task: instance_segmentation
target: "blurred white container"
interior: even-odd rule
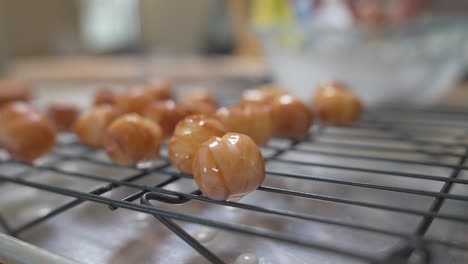
[[[434,102],[458,82],[466,70],[466,49],[468,25],[467,19],[439,18],[426,15],[408,23],[377,28],[368,28],[357,26],[348,20],[344,11],[336,20],[333,15],[327,16],[316,14],[306,22],[299,20],[283,21],[274,26],[264,27],[258,30],[266,59],[276,81],[304,99],[311,98],[318,83],[328,79],[338,79],[348,84],[363,100],[368,107],[390,103],[400,103],[429,104]],[[326,10],[331,14],[337,14],[332,10]]]

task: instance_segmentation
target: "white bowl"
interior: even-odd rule
[[[377,32],[354,29],[349,30],[324,30],[320,28],[308,28],[307,31],[299,27],[264,31],[259,34],[271,70],[276,81],[288,88],[291,92],[304,99],[312,97],[315,89],[321,80],[336,79],[347,83],[353,91],[359,95],[367,106],[395,103],[429,104],[434,102],[458,82],[466,69],[466,44],[468,25],[463,21],[431,19],[405,27],[388,29]]]

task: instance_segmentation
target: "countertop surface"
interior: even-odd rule
[[[114,86],[125,87],[155,77],[167,78],[178,84],[191,84],[197,86],[207,86],[216,90],[216,86],[236,82],[244,82],[244,88],[248,88],[250,83],[255,83],[269,78],[268,68],[262,59],[227,56],[206,57],[194,56],[164,57],[146,56],[68,56],[66,57],[42,57],[18,59],[10,63],[6,73],[7,78],[26,80],[43,87],[50,86],[60,94],[65,88]],[[454,88],[440,100],[439,105],[461,107],[468,107],[468,82],[464,82]],[[66,89],[67,94],[72,89]],[[237,95],[238,91],[232,94]],[[38,94],[42,96],[42,91]]]

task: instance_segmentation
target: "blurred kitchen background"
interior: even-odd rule
[[[96,1],[92,0],[43,0],[39,1],[19,0],[0,0],[0,76],[26,80],[40,84],[86,83],[90,84],[133,83],[157,76],[168,78],[180,83],[200,82],[221,84],[237,82],[243,88],[272,79],[292,88],[297,94],[311,93],[304,87],[312,87],[318,78],[349,78],[338,72],[316,70],[325,65],[331,58],[321,56],[332,50],[317,49],[316,40],[324,39],[322,46],[330,46],[330,38],[340,50],[353,49],[357,42],[362,47],[361,38],[367,39],[365,49],[379,54],[386,53],[405,54],[407,46],[417,50],[421,44],[431,42],[425,37],[430,34],[434,42],[429,51],[438,54],[428,59],[428,64],[442,60],[436,56],[457,57],[456,63],[432,67],[425,72],[420,69],[421,78],[438,75],[439,68],[454,67],[450,73],[441,73],[439,79],[449,80],[441,83],[446,86],[459,83],[467,71],[465,66],[467,46],[465,36],[468,25],[462,22],[468,13],[468,2],[457,0],[426,1],[422,0],[268,0],[199,0],[195,1],[173,0],[143,0],[139,1],[119,0]],[[444,33],[456,27],[461,29],[453,32],[457,37],[453,40],[450,36],[433,34],[432,28],[437,26],[439,22],[413,22],[433,12],[447,20],[457,20],[442,25]],[[406,63],[411,67],[421,69],[421,64],[427,62],[418,56],[430,57],[433,53],[416,55],[411,61],[391,61],[392,65],[382,69],[386,76],[392,76],[392,68]],[[389,22],[379,13],[400,6],[398,2],[411,2],[415,5],[407,8]],[[385,83],[379,72],[366,74],[378,77],[365,89],[373,89],[377,81]],[[458,96],[443,90],[444,98],[451,96],[453,104],[464,105],[457,101]],[[400,92],[394,99],[415,96],[416,91],[410,94]],[[414,84],[401,83],[402,90],[410,90]],[[376,67],[359,63],[358,67],[365,75],[366,67]],[[353,63],[354,57],[338,58],[338,60]],[[416,35],[422,38],[407,41],[407,35]],[[456,45],[444,45],[452,41],[457,41]],[[351,65],[345,64],[344,70],[349,69]],[[313,75],[314,80],[303,79]],[[353,80],[344,80],[356,86]],[[364,97],[370,91],[363,89]],[[452,53],[440,53],[450,49]],[[371,103],[381,101],[369,99]],[[392,55],[393,60],[401,58]],[[410,23],[418,24],[413,28]],[[353,76],[360,74],[353,71]]]

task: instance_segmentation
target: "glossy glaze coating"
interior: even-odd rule
[[[320,86],[315,95],[313,107],[318,119],[319,119],[326,124],[344,126],[353,126],[359,119],[363,110],[360,100],[342,84],[337,82],[331,82],[329,83],[325,83]]]
[[[216,112],[217,108],[216,106],[208,103],[199,102],[201,103],[188,105],[187,104],[183,104],[180,106],[183,106],[186,110],[189,115],[208,115],[206,116],[212,115]]]
[[[158,157],[160,152],[160,147],[163,139],[161,129],[157,124],[152,121],[137,114],[132,113],[121,116],[110,124],[106,131],[104,139],[104,147],[111,160],[118,164],[125,165],[135,165],[139,163],[152,160]]]
[[[217,200],[238,200],[247,194],[257,189],[263,182],[265,178],[265,163],[259,148],[251,138],[245,135],[237,133],[228,133],[221,137],[212,137],[201,145],[193,161],[193,171],[195,179],[199,188],[207,197]]]
[[[77,106],[72,104],[59,103],[55,103],[50,105],[47,109],[46,114],[47,118],[51,121],[58,130],[63,131],[67,131],[72,129],[74,123],[77,119],[79,115],[79,110]]]
[[[94,94],[94,98],[93,105],[97,106],[98,105],[105,105],[103,104],[115,105],[116,103],[117,98],[117,94],[113,91],[109,89],[103,88],[104,89],[100,89]]]
[[[177,124],[172,138],[170,139],[168,147],[168,153],[170,161],[174,167],[187,174],[192,174],[192,162],[196,152],[201,144],[213,136],[221,136],[228,132],[221,123],[214,118],[202,115],[195,115],[193,116],[189,116]]]
[[[217,105],[216,99],[214,95],[209,91],[207,90],[202,89],[198,90],[195,90],[187,92],[181,99],[180,102],[182,104],[190,104],[199,103],[201,102],[210,104],[215,105]]]
[[[161,127],[164,138],[171,136],[178,122],[184,119],[187,114],[188,110],[182,106],[178,106],[174,101],[170,100],[165,100],[163,101],[158,101],[154,102],[147,107],[144,112],[144,117],[149,119],[156,123]]]
[[[154,100],[152,96],[148,94],[147,90],[143,87],[133,87],[117,97],[116,102],[116,107],[123,113],[134,113],[143,114],[143,113],[147,106],[149,106]]]
[[[276,98],[271,104],[274,127],[274,136],[279,137],[290,138],[299,140],[304,139],[308,136],[310,127],[311,127],[313,120],[313,116],[311,111],[308,106],[296,97],[289,95],[283,95]]]
[[[258,145],[265,145],[273,135],[273,130],[274,130],[271,110],[271,106],[257,105],[250,105],[246,106],[223,107],[217,110],[215,115],[218,120],[220,120],[229,132],[236,132],[250,136]]]
[[[17,102],[8,104],[1,108],[0,113],[0,145],[8,151],[12,158],[27,162],[31,162],[46,154],[55,146],[56,138],[56,132],[54,127],[50,121],[40,114],[38,110],[29,104]]]
[[[217,104],[215,96],[210,92],[206,90],[195,90],[189,92],[184,95],[180,101],[180,104],[187,108],[190,114],[193,115],[199,114],[208,115],[214,114],[217,108]]]
[[[109,105],[101,105],[93,108],[80,116],[74,125],[74,131],[79,138],[82,143],[90,146],[97,147],[102,147],[104,134],[106,129],[110,123],[120,115],[119,111],[113,107]]]
[[[271,104],[276,97],[283,95],[287,93],[284,89],[278,86],[272,85],[263,85],[265,86],[260,86],[255,89],[245,90],[241,96],[240,103],[242,105],[267,105]]]
[[[162,100],[169,100],[173,98],[173,92],[174,88],[172,83],[166,80],[162,79],[153,79],[146,84],[144,88],[146,92],[146,94],[150,96],[153,100],[157,101]]]

